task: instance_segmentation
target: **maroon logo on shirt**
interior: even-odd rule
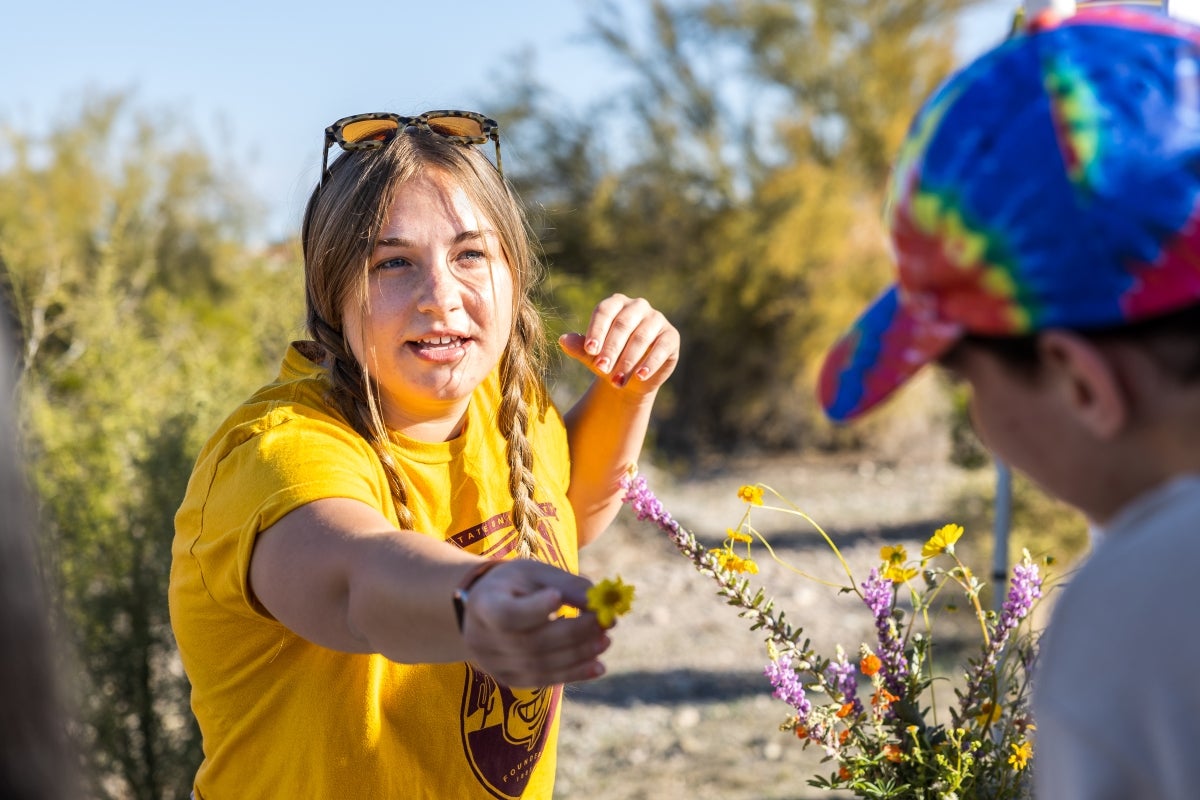
[[[448,541],[462,549],[467,549],[486,557],[495,558],[504,557],[517,548],[516,530],[513,526],[511,512],[505,512],[449,537]],[[564,568],[565,564],[550,521],[558,519],[557,508],[549,502],[538,504],[541,514],[535,526],[541,538],[545,561]],[[471,546],[502,530],[507,530],[506,534],[482,549]]]
[[[521,797],[535,768],[543,755],[562,696],[562,686],[533,689],[512,689],[467,663],[461,719],[464,751],[478,780],[499,800],[514,800]],[[507,528],[507,533],[485,548],[473,548],[478,554],[493,558],[502,557],[516,549],[517,542],[511,514],[506,511],[449,538],[451,542],[463,549]],[[550,522],[557,519],[557,511],[553,504],[543,502],[540,506],[542,515],[536,526],[542,540],[544,560],[565,569],[566,565]]]
[[[561,698],[562,686],[533,689],[512,689],[501,684],[485,673],[468,664],[462,717],[464,748],[478,780],[496,797],[507,800],[521,797],[535,768],[542,756]]]

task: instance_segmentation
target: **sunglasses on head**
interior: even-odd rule
[[[326,128],[323,152],[321,185],[329,178],[328,155],[330,147],[335,144],[348,151],[380,148],[400,132],[412,129],[429,132],[461,145],[481,145],[490,140],[496,144],[496,168],[502,175],[498,122],[476,112],[456,110],[437,110],[410,117],[386,112],[358,114],[339,119]]]

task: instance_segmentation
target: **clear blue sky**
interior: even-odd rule
[[[498,78],[511,77],[519,54],[533,53],[533,73],[574,108],[620,87],[623,78],[603,49],[588,40],[586,19],[596,0],[386,0],[382,2],[314,2],[310,0],[107,0],[21,0],[4,11],[5,42],[0,49],[0,125],[42,132],[55,120],[72,119],[81,99],[92,93],[126,92],[138,110],[161,109],[194,125],[205,142],[247,171],[245,184],[269,205],[269,236],[293,233],[305,197],[317,177],[323,127],[338,117],[370,109],[414,113],[431,108],[477,108],[492,95]],[[1016,1],[990,0],[965,20],[959,52],[968,57],[1001,37]],[[632,19],[639,19],[645,0],[611,0]]]

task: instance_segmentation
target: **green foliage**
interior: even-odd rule
[[[187,688],[170,633],[166,597],[174,516],[201,441],[219,414],[264,379],[299,317],[296,276],[239,243],[241,221],[250,213],[238,205],[233,175],[222,178],[195,143],[171,143],[169,132],[136,119],[120,98],[108,98],[84,109],[43,141],[9,133],[13,165],[0,175],[0,256],[9,267],[13,295],[24,333],[23,407],[30,469],[41,501],[41,542],[61,587],[59,600],[81,674],[74,689],[93,795],[147,798],[186,797],[200,756],[198,735],[187,707]]]
[[[667,314],[683,333],[684,353],[659,414],[659,444],[680,453],[741,447],[769,448],[856,443],[861,434],[835,430],[820,416],[812,389],[822,355],[863,304],[886,284],[890,270],[879,220],[887,172],[914,109],[953,64],[953,25],[964,0],[733,2],[718,0],[686,4],[657,1],[650,4],[650,30],[639,37],[610,6],[592,20],[594,35],[634,80],[628,92],[584,122],[565,121],[562,107],[527,85],[509,114],[515,139],[532,138],[537,163],[519,178],[525,195],[545,210],[545,249],[555,272],[615,291],[646,296]],[[591,307],[562,292],[554,298],[567,317],[585,318]],[[603,125],[619,109],[622,124]]]

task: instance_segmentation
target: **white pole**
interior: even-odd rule
[[[1009,534],[1011,529],[1012,503],[1012,479],[1010,467],[997,459],[995,463],[997,473],[994,506],[993,538],[994,542],[992,583],[993,589],[993,603],[997,612],[1001,609],[1007,593]]]

